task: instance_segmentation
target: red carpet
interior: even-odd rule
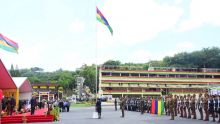
[[[21,123],[26,121],[27,123],[34,122],[50,122],[54,121],[54,116],[50,115],[45,115],[45,112],[47,112],[47,109],[40,109],[36,110],[34,115],[30,115],[30,112],[22,114],[15,115],[11,116],[5,116],[1,118],[1,122],[0,122],[1,124],[12,123]]]

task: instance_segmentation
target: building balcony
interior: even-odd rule
[[[104,89],[103,94],[129,94],[127,95],[132,94],[132,95],[139,94],[154,95],[161,95],[161,92],[155,91],[147,91],[133,90],[128,90],[130,91],[126,90],[105,90]]]

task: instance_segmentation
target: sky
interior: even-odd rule
[[[0,57],[8,70],[13,65],[22,68],[40,67],[47,71],[54,71],[61,68],[65,70],[74,70],[81,67],[84,64],[90,65],[94,63],[100,64],[111,59],[120,61],[123,63],[131,62],[136,63],[145,63],[151,60],[161,60],[166,56],[172,56],[180,52],[190,52],[213,46],[220,47],[220,13],[220,0],[21,0],[17,1],[13,0],[0,0],[1,4],[0,11],[1,18],[0,23],[0,33],[15,41],[19,44],[19,49],[18,54],[8,52],[0,49]],[[114,32],[113,37],[107,27],[96,20],[96,5],[108,21]]]

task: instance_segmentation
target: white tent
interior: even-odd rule
[[[20,93],[19,98],[19,100],[30,100],[32,95],[32,88],[30,83],[28,79],[26,78],[28,77],[13,77],[14,82],[16,86],[19,90],[19,95]]]

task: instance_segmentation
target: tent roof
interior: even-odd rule
[[[13,79],[15,83],[17,88],[19,88],[19,91],[22,92],[32,92],[32,88],[30,83],[28,79],[26,78],[28,77],[13,77]]]
[[[16,89],[16,86],[13,80],[12,79],[12,78],[2,62],[0,58],[0,89],[4,89],[2,90],[7,89]]]

